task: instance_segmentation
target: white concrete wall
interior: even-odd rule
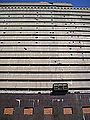
[[[17,3],[12,6],[9,4],[0,4],[0,88],[51,88],[53,84],[58,81],[59,83],[62,82],[68,83],[70,88],[90,88],[90,81],[89,83],[90,77],[90,8],[75,8],[70,4],[57,4],[55,3],[52,5],[48,3],[35,3],[37,4],[32,3],[27,6],[22,5],[17,6]]]

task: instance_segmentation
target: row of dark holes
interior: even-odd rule
[[[80,43],[82,42],[83,44],[83,41],[73,41],[69,42],[68,40],[69,45],[71,43],[77,42]],[[16,41],[17,43],[21,43],[22,42]],[[1,40],[1,44],[5,42],[6,41],[2,42]],[[34,43],[39,43],[37,41]]]
[[[68,36],[72,38],[73,37],[79,37],[77,38],[81,37],[79,35],[75,36],[72,36],[70,35]],[[53,36],[49,37],[49,38],[54,39],[57,37],[51,37]],[[39,36],[35,37],[37,39],[40,37],[37,37]],[[5,33],[4,32],[4,34],[5,34]],[[42,36],[42,35],[41,34],[41,36]]]
[[[74,26],[74,28],[78,28],[80,27]],[[4,27],[4,29],[7,29],[7,27]],[[66,28],[64,29],[69,29],[65,26]],[[22,27],[19,28],[22,29]],[[38,27],[35,28],[38,29]],[[67,25],[66,23],[65,25]],[[53,26],[52,28],[54,28]],[[41,31],[42,31],[42,30],[41,29]]]
[[[61,15],[65,18],[66,17],[67,19],[67,16],[63,15]],[[7,16],[12,18],[14,18],[9,15]],[[54,18],[52,15],[49,17]],[[84,16],[80,15],[81,18]],[[37,16],[38,18],[38,13],[36,14]],[[24,14],[21,16],[24,17]],[[69,17],[68,19],[70,19],[72,21]],[[44,14],[43,13],[43,15],[44,15]],[[71,14],[71,16],[72,16],[72,15]],[[27,18],[27,17],[26,16],[26,18]],[[29,17],[28,16],[28,18],[29,18]],[[33,18],[34,18],[34,17],[33,16]],[[35,17],[35,19],[36,19],[36,18]],[[62,17],[62,19],[63,19],[63,18]],[[78,19],[78,18],[77,17],[77,19]]]
[[[17,8],[22,9],[36,9],[34,8],[38,9],[42,8],[40,9],[78,9],[81,10],[79,9],[84,10],[88,10],[90,8],[81,8],[67,7],[63,7],[51,6],[45,7],[47,6],[37,6],[39,7],[35,6],[3,6],[0,8],[7,9],[19,9]]]
[[[68,31],[65,33],[74,33],[76,31]],[[48,32],[54,34],[56,32]],[[22,30],[21,32],[17,32],[19,33],[23,33]],[[3,34],[7,33],[5,32],[4,30]],[[40,32],[36,32],[34,33],[39,33]],[[13,31],[13,30],[12,29],[12,31]],[[36,35],[37,35],[38,34],[36,34]]]
[[[63,17],[67,17],[68,16],[62,15]],[[37,13],[36,15],[38,16],[40,14]],[[84,16],[81,15],[80,17],[82,18]],[[50,17],[52,17],[53,19],[52,13]],[[10,15],[7,16],[10,17]],[[24,17],[24,15],[21,16]],[[31,15],[33,15],[32,13]],[[44,14],[43,13],[43,15],[44,15]],[[72,14],[71,15],[72,17]]]
[[[72,22],[68,23],[63,23],[64,25],[73,24],[78,24],[74,22],[70,23]],[[52,25],[53,24],[57,21],[53,21],[53,18],[52,20],[51,18],[52,21],[50,21]],[[4,21],[1,22],[8,24],[8,21],[4,20]],[[40,21],[35,21],[36,24],[40,23]],[[44,23],[49,23],[46,21],[41,21]],[[37,20],[39,19],[37,18],[33,18]],[[82,25],[85,25],[85,23],[82,23]],[[21,21],[24,22],[26,21]],[[16,20],[15,22],[17,22]],[[30,22],[29,20],[28,22]],[[9,20],[9,22],[10,22],[10,21]],[[19,22],[20,22],[20,21],[19,20]],[[67,28],[66,27],[66,29],[67,29]]]

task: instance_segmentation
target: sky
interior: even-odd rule
[[[64,3],[69,3],[73,4],[74,7],[89,7],[90,9],[90,0],[0,0],[0,2],[64,2],[62,3],[66,2]]]

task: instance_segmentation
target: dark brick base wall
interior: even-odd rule
[[[90,94],[88,93],[76,93],[75,95],[75,93],[57,96],[55,96],[48,94],[15,94],[17,93],[11,94],[6,94],[2,93],[1,95],[0,93],[0,120],[90,120],[90,113],[86,114],[83,113],[82,107],[90,107]],[[4,115],[4,108],[10,108],[8,107],[14,108],[14,110],[13,115]],[[44,115],[44,107],[51,108],[53,109],[53,111],[52,115]],[[24,115],[24,108],[33,108],[33,115]],[[63,108],[72,108],[72,114],[69,114],[65,115],[63,111]]]

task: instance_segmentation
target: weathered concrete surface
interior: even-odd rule
[[[40,88],[51,88],[54,82],[64,82],[68,83],[70,88],[81,88],[90,89],[90,81],[89,83],[90,77],[90,8],[75,8],[70,4],[56,3],[50,4],[52,3],[30,3],[29,4],[25,3],[24,4],[18,3],[12,4],[4,3],[0,3],[0,89],[11,88]]]

